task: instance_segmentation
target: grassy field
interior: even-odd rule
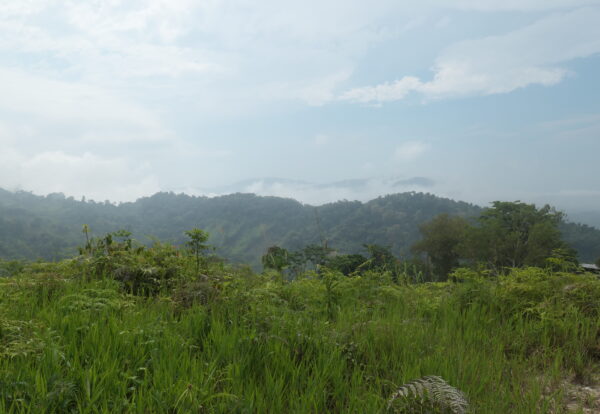
[[[330,272],[310,273],[290,282],[277,273],[255,274],[248,269],[230,267],[222,264],[206,265],[201,272],[183,269],[178,273],[160,273],[154,268],[137,268],[136,277],[113,277],[119,269],[98,271],[98,262],[80,258],[57,263],[36,263],[13,269],[9,276],[0,278],[0,413],[312,413],[453,412],[439,404],[421,403],[419,398],[407,398],[388,408],[389,399],[401,385],[427,375],[438,375],[467,396],[471,413],[559,413],[574,405],[567,384],[593,384],[596,362],[600,354],[600,282],[594,275],[553,272],[539,268],[515,269],[505,276],[491,277],[470,270],[458,269],[454,282],[414,284],[407,280],[393,281],[390,274],[371,272],[350,278]],[[155,276],[155,290],[136,289],[132,281],[141,282]],[[581,397],[580,407],[590,406],[595,402]]]

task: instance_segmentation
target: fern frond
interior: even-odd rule
[[[427,403],[444,412],[449,412],[453,414],[466,414],[468,410],[469,404],[464,393],[458,389],[450,385],[442,378],[438,376],[426,376],[402,385],[391,397],[388,402],[388,410],[392,409],[397,401],[403,401],[413,406],[421,406]]]

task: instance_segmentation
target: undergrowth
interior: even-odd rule
[[[562,411],[564,395],[556,385],[569,374],[586,383],[600,355],[600,281],[592,275],[554,272],[539,268],[516,269],[503,276],[494,277],[461,268],[451,278],[457,282],[412,284],[393,280],[388,273],[367,272],[350,278],[330,271],[309,272],[289,282],[275,271],[260,274],[205,259],[197,269],[193,260],[168,246],[159,245],[153,250],[117,249],[83,253],[78,258],[57,263],[40,263],[18,266],[13,274],[0,278],[0,412],[13,413],[267,413],[307,413],[442,412],[467,400],[469,413],[551,413]],[[417,378],[428,378],[433,390],[456,391],[449,403],[427,406],[426,394],[398,392]]]

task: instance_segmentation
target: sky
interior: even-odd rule
[[[293,0],[1,0],[0,5],[0,188],[46,194],[55,192],[100,201],[129,201],[161,191],[214,195],[237,191],[291,197],[312,205],[345,199],[367,200],[390,192],[421,191],[484,205],[494,200],[520,200],[572,210],[600,212],[600,0],[423,0],[408,2],[393,0]]]

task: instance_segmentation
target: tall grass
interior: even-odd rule
[[[385,274],[368,273],[352,278],[331,274],[324,278],[313,273],[289,283],[274,274],[256,275],[220,267],[228,276],[208,275],[220,281],[215,291],[199,303],[182,303],[168,291],[149,297],[128,295],[113,278],[86,278],[78,265],[66,262],[29,267],[17,276],[0,279],[0,412],[13,413],[336,413],[386,413],[389,399],[401,385],[427,375],[438,375],[465,394],[474,413],[530,413],[561,412],[564,393],[556,384],[571,374],[585,381],[600,352],[598,344],[600,304],[600,282],[590,276],[553,273],[538,269],[516,270],[507,276],[489,281],[468,270],[456,273],[460,283],[396,284]],[[206,284],[187,285],[189,289],[207,289]]]

